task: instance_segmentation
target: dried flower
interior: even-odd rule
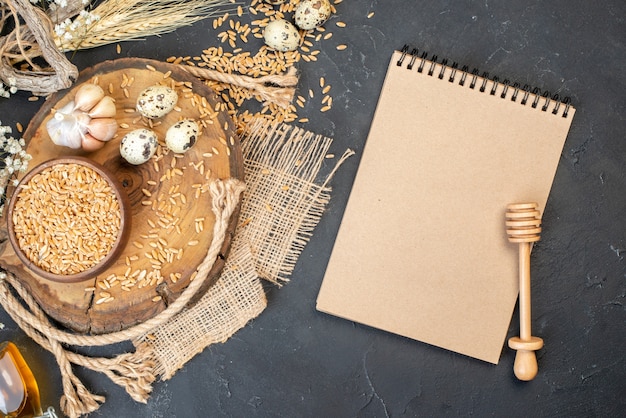
[[[18,185],[17,174],[25,172],[28,167],[28,163],[31,159],[30,155],[26,153],[25,148],[26,144],[23,138],[16,139],[12,135],[12,128],[9,126],[3,126],[0,120],[0,215],[3,211],[6,200],[6,186],[10,183],[15,186]]]
[[[0,82],[0,96],[2,97],[9,98],[11,94],[15,94],[17,92],[16,81],[14,77],[8,77],[7,81],[8,85],[3,84],[5,83]]]
[[[96,23],[101,19],[98,15],[90,11],[82,10],[79,14],[73,21],[69,18],[62,22],[55,25],[54,32],[62,49],[67,49],[66,42],[73,46],[80,45],[81,41],[85,38],[95,23]]]

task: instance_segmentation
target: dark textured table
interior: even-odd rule
[[[299,110],[299,115],[310,119],[305,128],[335,139],[332,151],[340,155],[347,147],[357,151],[332,179],[333,199],[288,284],[279,289],[268,286],[268,308],[226,343],[210,346],[170,380],[156,382],[148,405],[136,403],[120,388],[101,375],[78,368],[77,373],[94,393],[105,395],[108,401],[92,416],[146,417],[255,416],[313,417],[452,416],[506,416],[613,417],[626,415],[625,309],[626,273],[626,76],[626,2],[618,0],[604,2],[572,1],[390,1],[343,1],[329,26],[339,19],[348,26],[336,31],[331,41],[323,42],[316,62],[299,62],[301,95],[317,84],[321,75],[333,86],[333,109],[322,114],[315,105]],[[519,383],[511,372],[515,352],[504,346],[500,364],[493,365],[317,312],[315,302],[357,168],[391,52],[407,43],[470,66],[570,97],[577,109],[543,218],[544,234],[532,256],[533,331],[544,339],[545,347],[538,352],[539,373],[534,381]],[[175,55],[197,55],[205,48],[220,44],[209,20],[161,37],[122,45],[122,55],[162,59]],[[60,410],[61,378],[53,356],[32,342],[2,311],[0,339],[17,342],[39,379],[43,404]],[[20,94],[9,100],[0,99],[0,120],[6,125],[27,124],[39,106]],[[118,56],[113,45],[77,53],[72,59],[81,69]],[[508,336],[518,335],[518,317],[515,311]],[[342,42],[349,46],[342,52],[334,47]]]

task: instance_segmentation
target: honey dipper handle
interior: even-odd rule
[[[531,326],[531,302],[530,293],[531,289],[530,282],[530,261],[531,243],[525,242],[519,244],[519,305],[520,327],[520,341],[531,341],[532,337]],[[517,378],[524,381],[532,380],[538,374],[538,366],[535,351],[525,346],[517,350],[514,365],[514,372]]]
[[[531,243],[519,243],[519,305],[520,327],[520,338],[523,340],[528,340],[532,337],[531,328],[531,299],[530,294],[531,290],[530,279],[530,263]]]

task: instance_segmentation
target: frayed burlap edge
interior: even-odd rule
[[[329,175],[323,181],[318,182],[319,173],[323,166],[333,161],[328,153],[333,139],[296,127],[258,120],[249,124],[243,135],[242,146],[244,157],[247,188],[245,192],[240,218],[243,226],[238,234],[249,243],[255,259],[256,270],[260,277],[279,284],[287,281],[302,251],[312,235],[330,199],[330,190],[328,183],[343,161],[354,153],[348,149],[335,164]]]
[[[148,356],[146,360],[154,365],[154,374],[165,380],[169,379],[192,358],[211,344],[224,342],[264,310],[267,304],[265,293],[260,280],[255,272],[251,253],[247,245],[236,239],[233,243],[227,262],[219,279],[195,305],[179,314],[166,324],[153,330],[135,343]]]

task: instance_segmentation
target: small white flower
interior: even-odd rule
[[[32,158],[24,149],[26,144],[23,138],[17,139],[11,136],[12,130],[11,126],[3,126],[0,120],[0,167],[0,178],[4,178],[13,185],[17,186],[19,182],[17,178],[15,178],[15,174],[19,172],[26,172],[29,162]],[[6,184],[0,184],[0,196],[4,197],[6,190]],[[2,214],[4,205],[0,205],[0,214]]]

